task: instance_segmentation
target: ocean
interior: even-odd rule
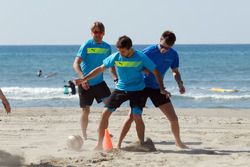
[[[164,81],[168,91],[170,91],[172,95],[171,99],[175,107],[180,108],[250,108],[250,45],[177,45],[173,47],[178,51],[180,59],[180,69],[186,89],[185,95],[180,95],[176,84],[170,70],[165,77]],[[19,107],[79,107],[78,95],[70,95],[64,94],[64,86],[67,81],[77,77],[72,67],[73,62],[79,47],[76,45],[54,45],[34,46],[0,46],[0,86],[11,103],[12,108]],[[107,70],[104,74],[105,79],[112,90],[115,86],[113,80]],[[236,92],[217,92],[211,91],[212,88],[232,89],[239,90]],[[54,74],[52,77],[37,77],[37,72],[40,68],[43,72],[44,76]],[[135,45],[134,48],[141,50],[148,45]],[[148,100],[147,107],[153,107],[152,103]],[[104,105],[94,103],[93,106],[102,106]],[[117,50],[113,46],[113,51]],[[128,106],[126,102],[123,106]]]

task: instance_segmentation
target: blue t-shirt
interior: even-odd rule
[[[77,56],[82,58],[83,60],[81,64],[81,69],[84,75],[84,76],[97,67],[103,64],[103,60],[108,57],[111,53],[111,46],[105,42],[103,40],[102,43],[97,43],[92,39],[91,39],[89,40],[81,46],[77,54]],[[92,85],[96,85],[102,82],[103,80],[103,73],[101,73],[94,78],[88,81],[89,85],[94,86]]]
[[[143,52],[145,54],[156,64],[156,68],[160,73],[163,79],[166,73],[169,68],[174,69],[179,67],[179,58],[178,54],[175,50],[171,48],[165,53],[161,53],[158,47],[158,45],[153,45],[144,49]],[[147,87],[157,89],[159,88],[159,86],[153,74],[151,73],[148,75],[144,75],[145,78],[144,78],[146,86]]]
[[[145,88],[144,78],[142,72],[143,69],[146,68],[151,71],[155,70],[155,65],[146,55],[139,51],[135,50],[133,55],[132,56],[128,58],[121,56],[119,52],[114,53],[103,61],[105,68],[114,67],[115,65],[118,78],[118,82],[116,86],[116,89],[127,91],[137,91],[141,90]]]

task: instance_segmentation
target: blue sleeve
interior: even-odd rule
[[[86,59],[85,58],[87,54],[87,44],[83,44],[83,46],[82,44],[78,51],[77,56],[77,57],[81,57],[82,59]]]
[[[171,65],[171,69],[175,69],[179,67],[179,57],[177,53],[175,53],[176,55],[174,60],[172,64]]]
[[[113,66],[114,66],[115,62],[116,54],[113,54],[109,56],[103,60],[103,65],[106,67],[104,68],[109,68]]]
[[[147,55],[146,57],[146,55],[142,53],[141,58],[142,56],[143,66],[149,70],[149,71],[153,72],[153,71],[156,67],[156,66],[150,59],[150,57],[149,59]]]
[[[142,52],[144,54],[148,55],[150,51],[150,47],[145,48]]]
[[[112,53],[112,50],[110,45],[109,48],[108,56],[109,55],[113,54]]]

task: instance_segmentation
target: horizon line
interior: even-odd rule
[[[83,44],[81,44],[0,44],[0,46],[79,46]],[[250,45],[250,43],[212,43],[214,44],[210,43],[188,43],[190,44],[184,43],[179,43],[174,45]],[[157,43],[153,43],[151,44],[132,44],[135,45],[152,45]],[[115,44],[110,44],[111,46],[115,46]]]

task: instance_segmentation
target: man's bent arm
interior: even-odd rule
[[[80,65],[83,60],[81,59],[83,58],[77,57],[76,57],[73,64],[73,68],[80,78],[84,78],[82,77],[84,76],[82,70],[81,72],[81,68]]]
[[[164,85],[163,80],[158,70],[156,69],[154,69],[152,73],[153,73],[155,77],[161,91],[164,90],[165,90],[165,89]]]
[[[172,69],[172,72],[175,79],[179,87],[182,86],[183,86],[183,82],[181,78],[181,75],[178,69],[179,68],[175,69]]]

